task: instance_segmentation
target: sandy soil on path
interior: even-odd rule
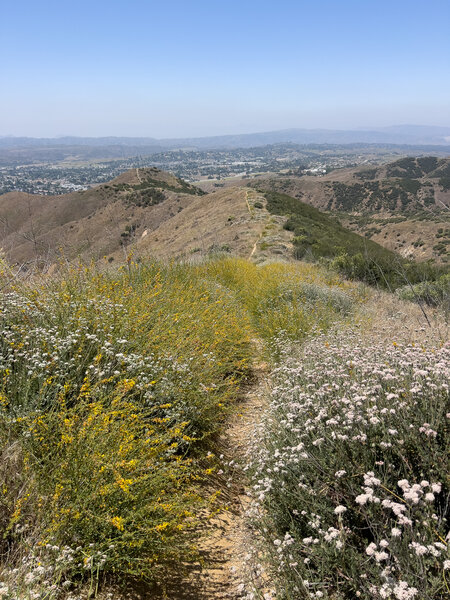
[[[171,600],[238,600],[245,597],[247,556],[250,547],[251,533],[246,527],[244,514],[249,502],[243,474],[237,466],[232,475],[232,487],[225,491],[228,497],[228,510],[223,509],[212,519],[198,545],[203,558],[203,568],[200,564],[194,565],[189,577],[166,590],[167,598]],[[268,367],[266,363],[262,363],[255,368],[255,381],[244,393],[236,413],[231,419],[228,427],[219,439],[220,449],[224,456],[224,460],[233,464],[244,461],[267,404],[268,392]]]

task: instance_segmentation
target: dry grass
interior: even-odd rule
[[[429,323],[426,319],[420,307],[415,303],[401,300],[392,294],[386,292],[371,290],[368,301],[361,306],[359,313],[355,320],[355,325],[365,337],[376,340],[389,340],[393,342],[397,342],[423,344],[427,346],[440,345],[449,340],[449,325],[441,311],[428,307],[424,307]]]
[[[23,264],[28,271],[33,265],[45,270],[59,262],[62,256],[69,261],[80,259],[122,263],[130,253],[136,258],[151,256],[161,259],[198,259],[216,253],[229,253],[247,258],[257,243],[255,258],[265,259],[282,255],[290,258],[290,234],[282,229],[283,218],[263,241],[262,236],[271,217],[264,208],[254,208],[256,200],[266,203],[255,191],[244,187],[232,187],[202,196],[185,193],[185,189],[173,175],[159,171],[139,169],[139,180],[135,169],[123,174],[111,182],[83,192],[54,197],[33,196],[15,191],[3,196],[0,208],[0,243],[10,263]],[[140,186],[146,174],[159,181],[165,200],[150,206],[139,206],[126,200],[133,191],[126,186]],[[257,244],[259,240],[266,245]]]

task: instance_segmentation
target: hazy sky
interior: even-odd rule
[[[117,135],[171,137],[251,132],[294,127],[353,128],[409,123],[450,126],[450,0],[238,0],[158,0],[3,1],[0,8],[0,135],[58,136],[67,134],[85,136]]]

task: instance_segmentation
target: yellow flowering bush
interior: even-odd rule
[[[316,265],[305,263],[286,264],[280,263],[270,263],[262,266],[258,266],[245,260],[228,258],[220,261],[213,261],[199,267],[200,271],[204,270],[227,288],[232,289],[248,311],[254,327],[260,336],[271,343],[281,335],[285,338],[293,340],[300,340],[314,330],[327,330],[339,318],[345,318],[351,314],[354,303],[365,299],[363,288],[344,280],[335,274]]]
[[[165,428],[152,424],[152,419],[136,405],[119,396],[108,405],[99,400],[87,404],[83,403],[65,411],[52,412],[22,421],[22,427],[26,425],[28,434],[24,443],[24,455],[34,475],[33,493],[37,499],[39,515],[28,515],[32,519],[39,519],[41,530],[41,544],[47,542],[79,549],[76,557],[81,561],[100,551],[103,558],[102,568],[117,573],[150,578],[155,576],[155,572],[164,562],[181,559],[190,549],[190,538],[187,534],[195,522],[194,515],[204,504],[193,487],[196,476],[191,459],[177,453],[176,448],[183,435],[183,426]]]
[[[7,562],[0,565],[0,582],[5,589],[26,591],[30,598],[45,590],[46,600],[56,599],[61,588],[74,589],[80,581],[97,587],[105,574],[123,583],[129,578],[160,582],[168,565],[188,564],[195,556],[193,535],[200,516],[203,520],[219,494],[203,482],[214,477],[215,468],[208,460],[215,438],[252,368],[252,341],[261,337],[268,341],[281,334],[299,338],[314,329],[326,329],[337,318],[345,318],[360,293],[357,288],[311,265],[269,265],[261,267],[239,259],[221,259],[199,264],[128,263],[127,268],[111,271],[79,265],[27,285],[6,281],[0,299],[0,549]]]

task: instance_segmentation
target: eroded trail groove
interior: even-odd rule
[[[205,597],[230,600],[243,597],[246,580],[246,566],[248,562],[247,556],[252,535],[246,526],[244,513],[248,505],[249,499],[246,493],[245,479],[237,466],[237,493],[231,503],[229,511],[222,511],[214,522],[215,528],[211,533],[210,538],[203,541],[206,551],[210,546],[210,554],[213,564],[205,569],[201,575],[202,586]],[[257,368],[255,385],[248,389],[244,397],[239,411],[233,418],[228,429],[223,436],[225,450],[233,461],[245,460],[257,427],[260,423],[262,415],[267,405],[268,389],[268,367],[266,363],[261,363]]]
[[[198,544],[204,562],[194,567],[189,577],[166,591],[166,597],[172,600],[238,600],[246,596],[247,568],[251,538],[251,534],[246,526],[245,511],[248,506],[249,499],[246,493],[246,481],[240,465],[245,460],[256,431],[267,405],[269,369],[267,363],[260,363],[255,367],[254,380],[243,392],[242,398],[235,413],[219,439],[219,451],[223,453],[224,459],[230,466],[230,471],[227,475],[230,487],[224,487],[227,504],[210,522]]]

